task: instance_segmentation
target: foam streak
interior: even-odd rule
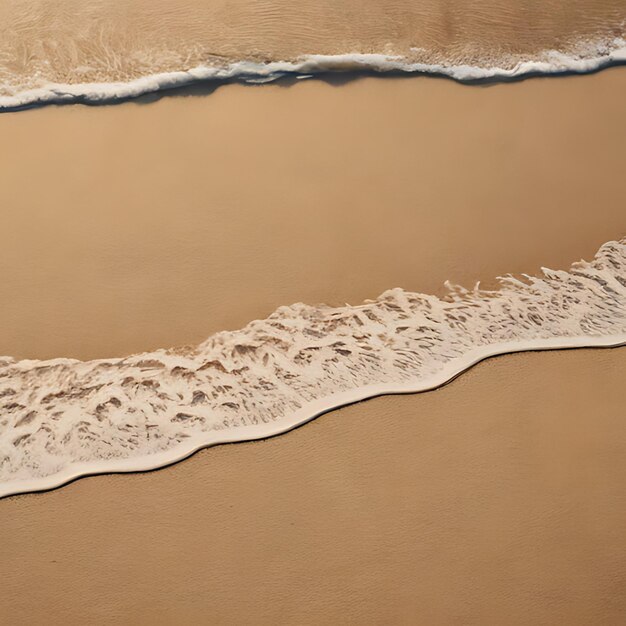
[[[103,104],[135,98],[146,94],[188,86],[197,83],[235,81],[245,83],[261,83],[270,82],[286,76],[305,78],[333,73],[424,74],[443,76],[462,82],[473,82],[487,80],[507,80],[536,75],[547,75],[567,73],[588,73],[616,64],[626,63],[626,40],[619,38],[608,44],[604,44],[586,54],[574,56],[555,51],[547,51],[537,59],[520,62],[511,68],[417,63],[401,56],[356,53],[333,55],[308,55],[294,61],[276,61],[264,63],[248,61],[240,61],[223,65],[201,65],[188,70],[152,74],[124,82],[49,84],[0,96],[0,111],[16,110],[37,105],[73,103]]]
[[[175,462],[199,449],[219,443],[257,439],[283,433],[327,411],[349,403],[382,394],[417,392],[437,387],[490,355],[529,350],[626,344],[626,239],[603,245],[592,262],[575,263],[568,272],[544,269],[541,277],[502,278],[499,291],[467,290],[452,285],[446,298],[394,289],[363,305],[339,307],[296,305],[280,308],[265,320],[256,320],[241,330],[218,333],[194,348],[163,350],[116,359],[85,361],[62,359],[40,361],[0,358],[0,496],[52,488],[87,474],[148,470]]]

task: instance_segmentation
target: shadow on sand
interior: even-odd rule
[[[237,78],[200,80],[181,86],[165,87],[142,95],[104,98],[94,100],[87,95],[68,98],[66,94],[59,93],[59,100],[52,100],[45,102],[36,102],[0,109],[0,113],[14,112],[47,106],[63,106],[81,104],[88,106],[108,106],[128,102],[140,105],[152,104],[164,98],[179,97],[206,97],[225,85],[237,84],[252,88],[259,88],[269,83],[284,88],[291,87],[306,80],[320,81],[332,86],[337,87],[369,78],[405,80],[414,80],[418,78],[426,78],[451,81],[464,85],[479,87],[489,87],[502,84],[516,83],[531,79],[559,78],[592,74],[612,68],[626,66],[626,61],[614,61],[585,72],[567,70],[548,73],[532,72],[516,76],[502,76],[462,80],[450,77],[444,74],[397,71],[388,71],[382,72],[373,70],[325,72],[313,75],[303,75],[295,73],[287,73],[262,82],[242,76]]]

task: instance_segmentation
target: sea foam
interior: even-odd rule
[[[88,474],[147,470],[167,465],[212,444],[258,439],[285,432],[329,410],[377,395],[424,391],[439,386],[481,360],[493,355],[526,350],[626,344],[626,239],[603,244],[593,261],[575,263],[568,272],[543,269],[541,277],[503,277],[498,291],[468,290],[449,284],[446,298],[394,289],[358,306],[331,307],[300,304],[281,307],[266,319],[254,321],[241,330],[218,333],[194,348],[162,350],[121,358],[86,361],[59,359],[43,361],[0,358],[0,496],[51,488]]]
[[[286,77],[307,78],[335,73],[400,74],[423,74],[441,76],[468,83],[489,80],[510,80],[536,75],[550,75],[568,73],[588,73],[618,64],[626,63],[626,40],[620,37],[610,42],[589,44],[575,55],[556,51],[545,51],[536,58],[518,62],[511,67],[413,62],[407,57],[393,55],[355,53],[331,55],[306,55],[292,61],[280,61],[260,62],[243,60],[222,65],[201,65],[185,70],[151,74],[126,81],[60,84],[49,83],[26,89],[2,85],[0,100],[0,111],[16,110],[37,105],[72,103],[102,104],[125,100],[156,92],[189,86],[196,83],[230,81],[253,84],[270,82]]]

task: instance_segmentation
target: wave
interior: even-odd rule
[[[244,60],[220,65],[199,65],[191,69],[151,74],[126,81],[57,84],[49,83],[35,88],[15,89],[5,85],[0,96],[0,111],[13,111],[38,105],[75,103],[102,104],[127,100],[148,94],[208,82],[238,82],[252,84],[271,82],[286,77],[307,78],[335,73],[358,74],[422,74],[446,77],[465,83],[493,80],[503,81],[539,75],[594,72],[613,65],[626,63],[626,40],[621,37],[608,42],[591,44],[575,53],[568,54],[554,50],[544,52],[535,59],[519,61],[510,67],[414,62],[403,56],[383,54],[359,53],[328,55],[306,55],[294,61],[257,62]]]
[[[483,359],[494,355],[527,350],[620,345],[626,343],[626,239],[605,243],[592,261],[575,263],[568,272],[543,269],[541,277],[502,277],[498,291],[468,290],[450,284],[445,298],[394,289],[358,306],[333,307],[298,304],[282,307],[264,320],[256,320],[240,330],[219,333],[193,348],[161,350],[122,358],[85,361],[58,359],[43,361],[0,358],[0,497],[53,488],[85,475],[150,470],[181,460],[199,449],[220,443],[259,439],[283,433],[331,409],[378,395],[426,391],[441,385]]]

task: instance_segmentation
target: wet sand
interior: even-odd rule
[[[270,440],[208,449],[181,464],[149,474],[87,478],[56,491],[0,500],[0,603],[6,624],[53,623],[386,624],[620,624],[626,609],[626,551],[623,540],[626,501],[620,479],[626,471],[626,441],[624,425],[626,349],[508,355],[485,362],[441,390],[423,395],[376,399],[329,414],[287,435]]]
[[[291,86],[224,86],[208,96],[168,97],[151,104],[129,103],[117,106],[48,108],[0,116],[0,232],[4,233],[0,254],[0,354],[31,358],[112,356],[201,341],[218,330],[237,328],[290,302],[354,304],[395,286],[439,294],[446,279],[469,285],[480,279],[491,286],[499,273],[537,272],[542,265],[562,269],[583,256],[589,259],[603,242],[626,235],[626,180],[622,173],[626,68],[614,68],[592,76],[534,80],[486,87],[469,87],[438,79],[361,79],[340,86],[313,80]]]

